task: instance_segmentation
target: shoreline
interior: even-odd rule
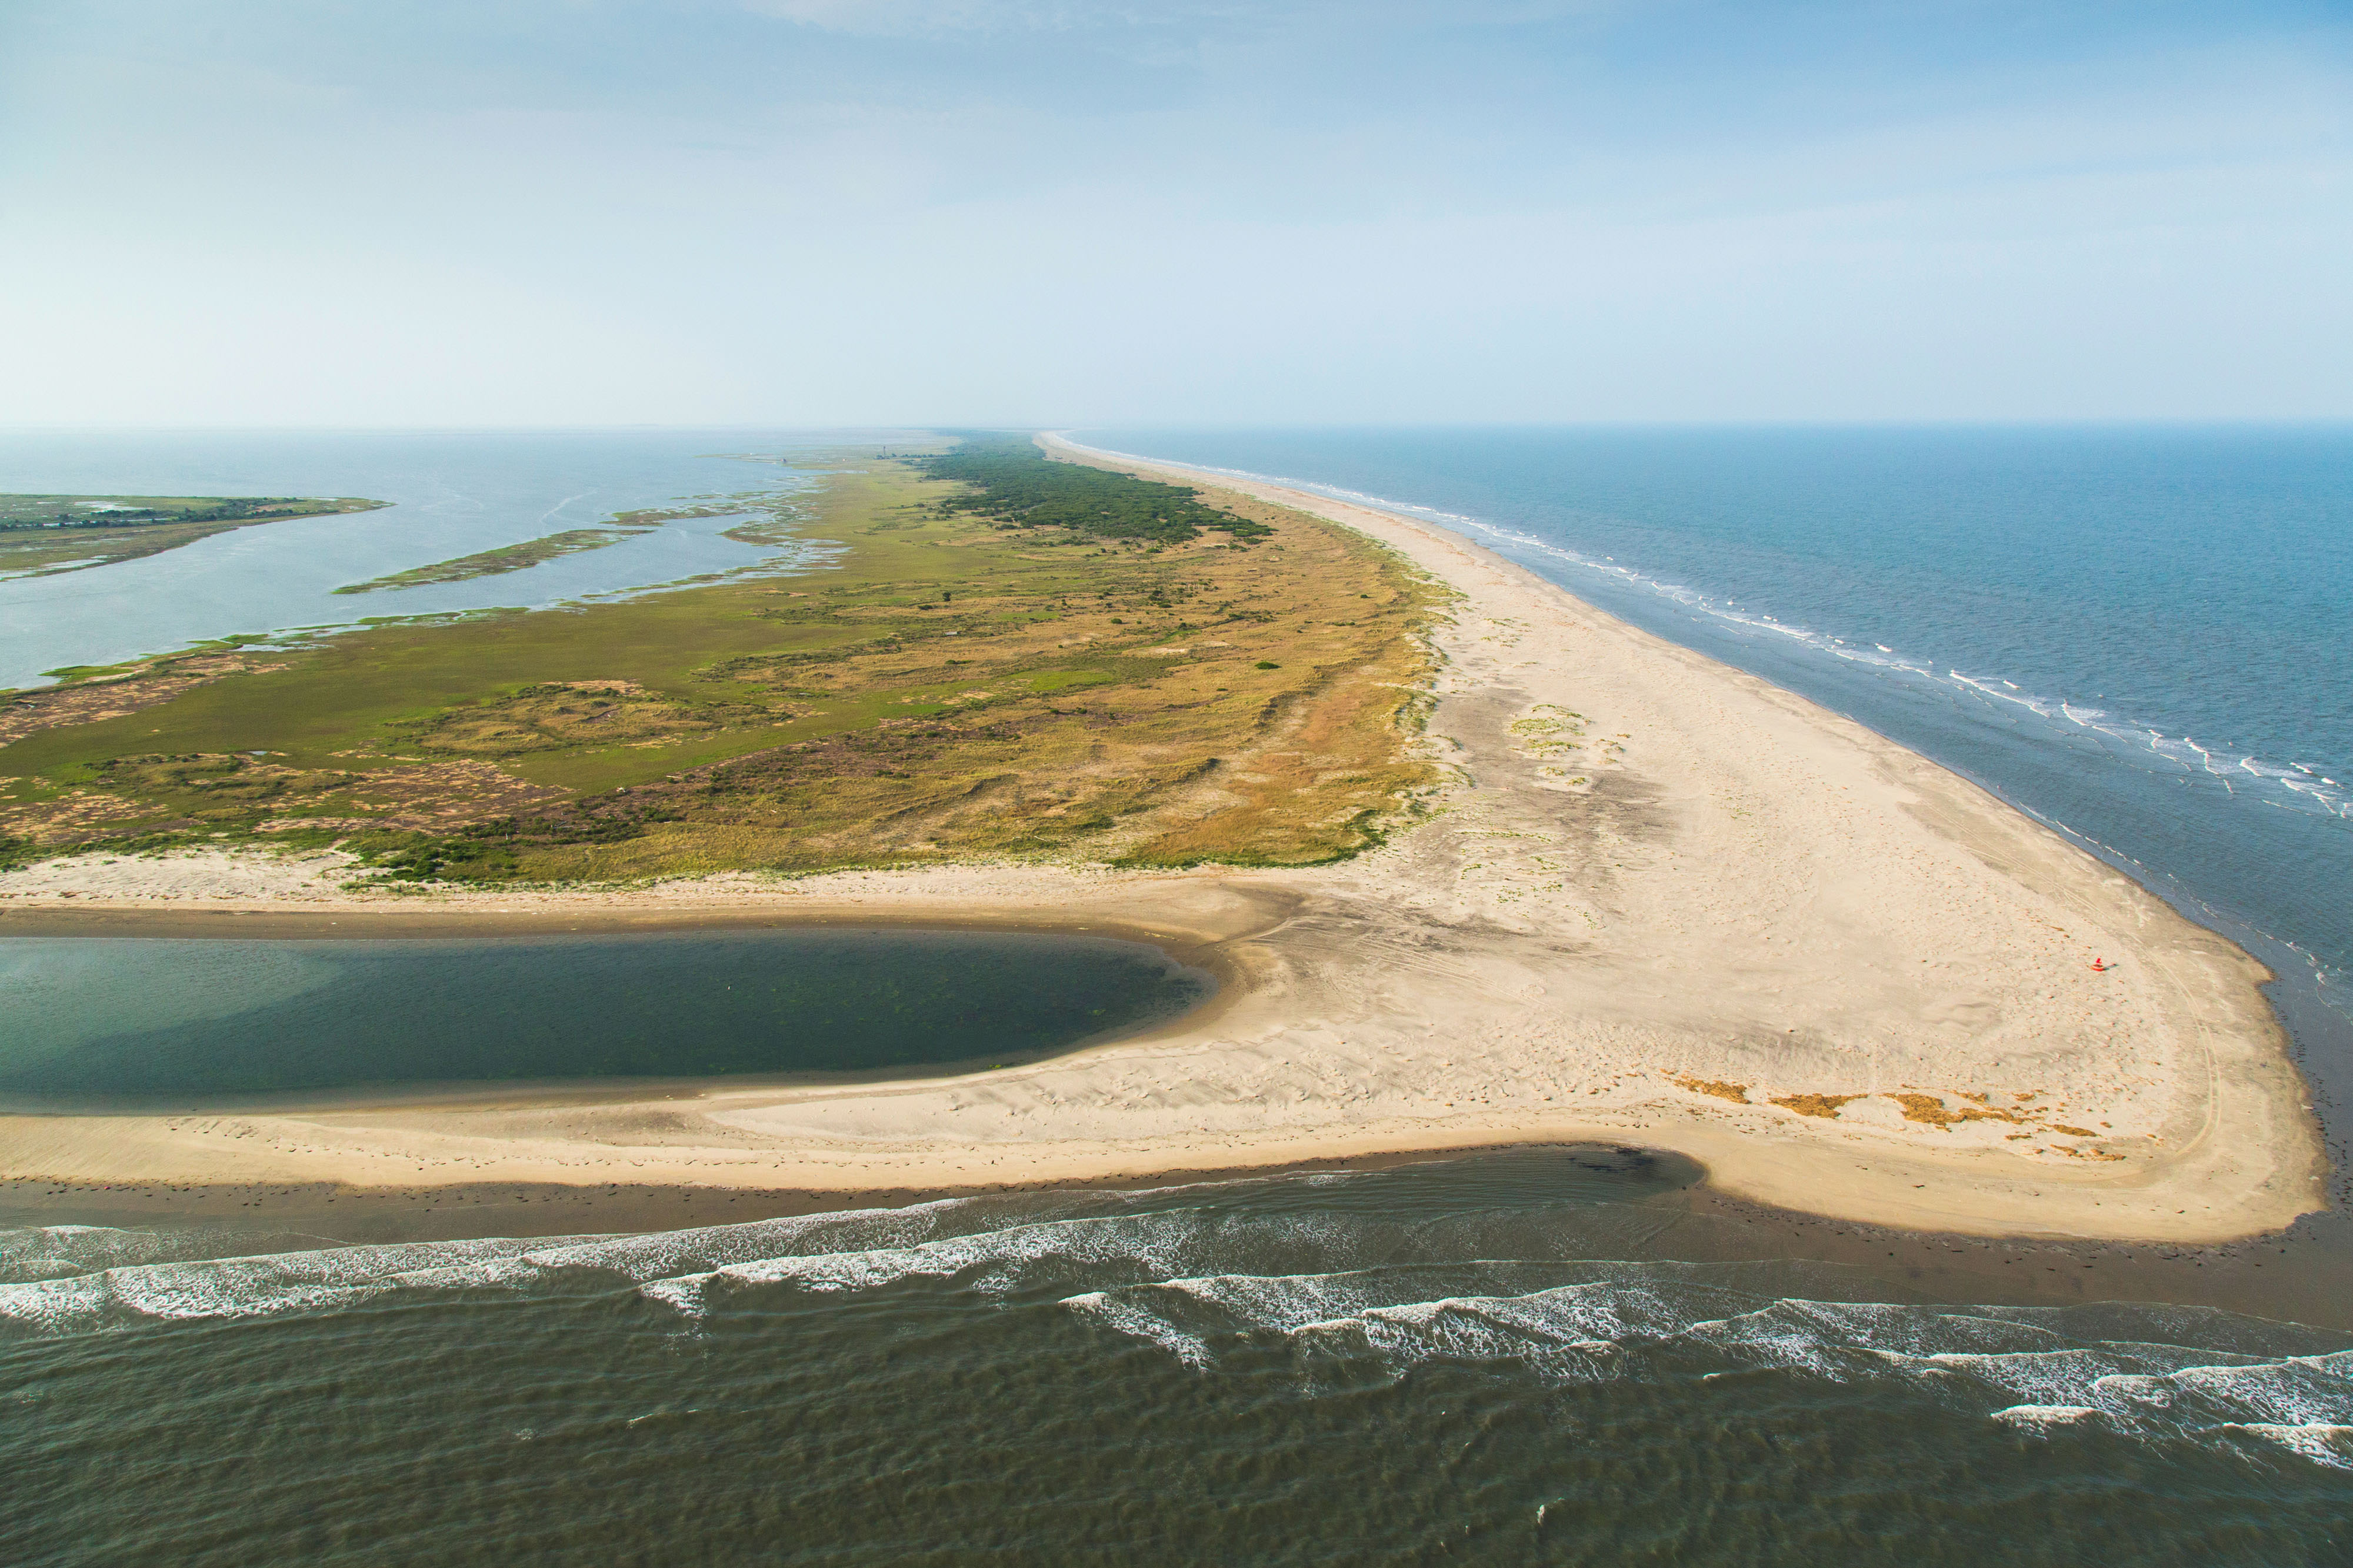
[[[0,1179],[0,1228],[20,1224],[230,1230],[269,1243],[268,1250],[507,1239],[616,1237],[970,1199],[1127,1194],[1307,1176],[1377,1173],[1483,1156],[1596,1153],[1663,1166],[1672,1188],[1625,1201],[1657,1214],[1670,1246],[1629,1256],[1704,1263],[1794,1260],[1868,1270],[1907,1297],[1955,1304],[2064,1306],[2118,1300],[2200,1306],[2353,1332],[2353,1257],[2306,1236],[2181,1243],[2111,1237],[1999,1236],[1892,1226],[1756,1202],[1722,1190],[1702,1163],[1665,1151],[1620,1144],[1504,1142],[1479,1148],[1161,1173],[1117,1180],[1019,1182],[944,1188],[808,1189],[497,1184],[368,1190],[251,1185],[142,1196],[136,1193],[43,1194],[28,1182]]]
[[[695,1100],[712,1090],[776,1091],[884,1086],[922,1079],[1040,1065],[1096,1048],[1192,1030],[1211,1024],[1249,988],[1249,974],[1235,956],[1205,932],[1175,931],[1121,919],[1084,920],[955,909],[943,911],[876,910],[821,900],[805,907],[728,904],[664,910],[591,906],[562,912],[545,909],[440,910],[333,906],[334,912],[204,905],[175,908],[74,907],[54,910],[0,910],[0,941],[26,937],[297,942],[524,941],[551,937],[678,936],[707,931],[984,932],[1103,940],[1147,947],[1176,963],[1208,975],[1215,989],[1180,1014],[1104,1031],[1040,1052],[986,1051],[976,1056],[907,1066],[809,1071],[749,1071],[717,1077],[634,1075],[604,1078],[416,1080],[360,1084],[345,1089],[288,1090],[243,1098],[97,1097],[84,1102],[0,1096],[0,1121],[12,1118],[250,1116],[386,1109],[548,1107]]]
[[[1459,777],[1432,817],[1357,860],[1312,870],[1108,873],[1012,866],[828,875],[756,890],[745,878],[623,893],[364,899],[321,890],[199,909],[162,900],[0,902],[0,936],[235,924],[238,934],[409,921],[424,930],[674,929],[720,921],[1148,931],[1225,963],[1219,1013],[1002,1070],[782,1089],[707,1083],[691,1099],[294,1110],[211,1117],[0,1117],[0,1177],[207,1186],[324,1184],[358,1191],[538,1183],[588,1191],[616,1176],[709,1193],[972,1191],[1444,1154],[1526,1142],[1637,1144],[1699,1162],[1715,1189],[1739,1200],[1838,1220],[1938,1234],[2212,1242],[2273,1231],[2321,1206],[2317,1131],[2253,958],[1973,784],[1798,697],[1624,624],[1455,534],[1327,497],[1060,447],[1067,453],[1306,510],[1392,547],[1459,593],[1430,734]]]

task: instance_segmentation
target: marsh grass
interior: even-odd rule
[[[1418,742],[1431,662],[1422,637],[1443,595],[1396,557],[1345,530],[1237,495],[1203,490],[1197,500],[1247,527],[1134,540],[975,514],[965,485],[928,478],[908,461],[845,458],[812,498],[800,536],[839,542],[832,563],[800,574],[723,582],[615,602],[366,628],[258,659],[155,660],[21,698],[1,712],[0,835],[47,853],[117,839],[342,841],[403,878],[619,881],[742,868],[797,871],[1013,856],[1148,866],[1318,864],[1372,846],[1437,780]]]
[[[388,503],[366,499],[86,496],[0,494],[0,576],[39,575],[104,565],[158,553],[228,531],[286,520],[376,510]]]

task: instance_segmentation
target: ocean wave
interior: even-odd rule
[[[1007,1199],[948,1198],[899,1208],[851,1209],[655,1233],[322,1246],[322,1238],[237,1230],[144,1230],[69,1226],[0,1231],[0,1334],[58,1335],[130,1327],[145,1322],[261,1317],[354,1305],[401,1291],[519,1290],[551,1288],[625,1289],[694,1315],[716,1294],[772,1285],[831,1295],[871,1290],[908,1279],[952,1279],[982,1294],[1062,1287],[1079,1271],[1124,1268],[1135,1279],[1207,1266],[1217,1249],[1282,1248],[1312,1255],[1345,1233],[1299,1215],[1250,1215],[1160,1206],[1148,1213],[1122,1212],[1166,1202],[1166,1188],[1071,1196],[1067,1207],[1113,1211],[1039,1218],[1006,1225]],[[294,1241],[287,1251],[241,1250],[263,1240]]]
[[[691,1316],[703,1315],[717,1292],[787,1285],[807,1292],[837,1295],[873,1290],[911,1279],[956,1279],[961,1287],[984,1296],[1002,1296],[1066,1282],[1090,1270],[1113,1268],[1166,1273],[1197,1263],[1213,1237],[1198,1225],[1174,1225],[1164,1215],[1061,1219],[891,1247],[766,1258],[648,1285],[644,1293]]]
[[[2145,1439],[2238,1447],[2353,1469],[2353,1355],[2345,1336],[2201,1308],[2123,1303],[2063,1308],[1917,1305],[1791,1294],[1809,1266],[1481,1257],[1468,1251],[1498,1235],[1493,1214],[1459,1213],[1430,1220],[1316,1211],[1316,1198],[1262,1181],[1235,1202],[1228,1184],[1154,1193],[947,1199],[895,1209],[848,1210],[650,1234],[328,1246],[200,1258],[206,1233],[63,1226],[0,1232],[0,1337],[50,1338],[493,1295],[630,1297],[677,1314],[683,1332],[711,1333],[715,1317],[785,1302],[851,1304],[911,1289],[978,1310],[1059,1310],[1214,1376],[1241,1360],[1262,1371],[1268,1353],[1294,1371],[1303,1397],[1439,1363],[1517,1368],[1549,1385],[1778,1374],[1901,1389],[2034,1435],[2087,1426]],[[268,1233],[210,1232],[209,1245],[227,1248]]]
[[[1512,550],[1536,554],[1606,579],[1615,586],[1640,591],[1748,634],[1775,637],[1822,655],[1927,684],[1948,697],[2013,717],[2027,715],[2041,721],[2053,739],[2088,741],[2135,764],[2215,779],[2234,795],[2239,784],[2260,786],[2258,798],[2291,809],[2353,823],[2353,781],[2340,781],[2303,762],[2280,764],[2219,743],[2205,743],[2157,724],[2122,717],[2089,704],[2035,694],[2000,676],[1970,673],[1898,652],[1885,644],[1854,641],[1741,607],[1733,600],[1601,556],[1596,557],[1483,519],[1315,481],[1195,463],[1184,465],[1199,472],[1290,487],[1455,530],[1477,532]],[[1149,462],[1167,460],[1116,451],[1109,455]]]
[[[1922,1395],[2038,1435],[2088,1423],[2125,1436],[2223,1446],[2252,1440],[2327,1467],[2353,1468],[2353,1350],[2283,1355],[2204,1344],[2086,1338],[2084,1319],[2128,1324],[2134,1310],[1977,1308],[1770,1300],[1699,1278],[1708,1265],[1611,1265],[1607,1277],[1521,1294],[1414,1297],[1421,1279],[1410,1271],[1381,1270],[1335,1277],[1216,1277],[1172,1279],[1074,1295],[1061,1305],[1113,1331],[1154,1345],[1207,1373],[1275,1339],[1288,1342],[1308,1364],[1370,1359],[1392,1379],[1430,1362],[1510,1362],[1559,1384],[1606,1379],[1704,1379],[1731,1373],[1781,1373],[1842,1382],[1902,1383]],[[2310,1340],[2301,1330],[2214,1312],[2158,1309],[2151,1317],[2179,1325],[2196,1320],[2223,1339]]]

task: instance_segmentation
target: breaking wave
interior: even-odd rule
[[[2327,1338],[2295,1327],[2202,1310],[2110,1305],[2084,1308],[1936,1307],[1767,1298],[1707,1279],[1712,1266],[1615,1264],[1600,1278],[1515,1293],[1425,1293],[1436,1280],[1417,1270],[1383,1270],[1328,1276],[1180,1278],[1071,1297],[1065,1307],[1207,1372],[1282,1341],[1309,1383],[1360,1378],[1367,1362],[1392,1378],[1434,1361],[1514,1363],[1551,1384],[1689,1380],[1765,1373],[1897,1385],[1946,1406],[1968,1407],[2026,1433],[2093,1422],[2123,1436],[2227,1445],[2262,1443],[2330,1468],[2353,1470],[2353,1351],[2319,1349]],[[2183,1334],[2187,1344],[2140,1337],[2154,1331]],[[1529,1266],[1494,1264],[1489,1280]]]
[[[1184,465],[1201,472],[1285,486],[1481,535],[1512,550],[1558,562],[1620,587],[1646,593],[1747,633],[1769,636],[1847,662],[1872,667],[1937,688],[1944,695],[2013,719],[2030,716],[2054,738],[2091,742],[2115,756],[2157,772],[2210,776],[2235,795],[2243,787],[2274,805],[2353,822],[2353,779],[2339,780],[2306,763],[2283,764],[2082,702],[2039,695],[1997,675],[1966,672],[1900,652],[1886,645],[1844,638],[1739,606],[1734,600],[1641,571],[1606,555],[1596,557],[1488,521],[1315,481],[1194,463]],[[1112,453],[1139,461],[1161,461],[1137,454]]]
[[[2353,1352],[2343,1335],[2200,1308],[2119,1303],[2064,1308],[1915,1305],[1792,1294],[1790,1287],[1835,1289],[1839,1271],[1793,1264],[1635,1262],[1476,1256],[1500,1223],[1459,1215],[1424,1221],[1230,1203],[1197,1188],[1045,1199],[967,1198],[650,1234],[339,1246],[266,1232],[166,1233],[69,1226],[0,1232],[0,1339],[41,1339],[311,1314],[388,1303],[544,1295],[631,1297],[695,1334],[721,1314],[787,1306],[831,1310],[913,1289],[933,1304],[1049,1313],[1155,1349],[1208,1377],[1245,1366],[1293,1378],[1303,1398],[1443,1362],[1563,1386],[1778,1375],[1874,1384],[2042,1436],[2088,1426],[2139,1439],[2284,1453],[2328,1468],[2353,1470]]]

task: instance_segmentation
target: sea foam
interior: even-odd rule
[[[1492,1216],[1461,1214],[1405,1225],[1377,1214],[1320,1215],[1304,1206],[1235,1205],[1210,1187],[1149,1194],[953,1199],[894,1209],[850,1210],[658,1233],[299,1247],[279,1252],[197,1258],[204,1234],[65,1226],[0,1233],[0,1337],[51,1338],[195,1322],[250,1320],[489,1294],[632,1298],[675,1314],[682,1332],[710,1333],[718,1316],[786,1300],[846,1310],[909,1289],[975,1311],[1054,1310],[1158,1351],[1209,1377],[1274,1353],[1307,1397],[1372,1376],[1399,1380],[1431,1363],[1518,1370],[1553,1386],[1765,1374],[1889,1386],[2038,1436],[2089,1427],[2145,1440],[2255,1447],[2326,1466],[2353,1468],[2353,1354],[2340,1335],[2199,1308],[2120,1303],[2059,1309],[1821,1300],[1762,1289],[1778,1267],[1786,1284],[1803,1266],[1465,1256],[1493,1233]],[[1262,1271],[1276,1258],[1314,1265],[1297,1272]],[[213,1232],[216,1247],[253,1237]]]
[[[2051,740],[2090,740],[2119,756],[2154,769],[2210,776],[2231,787],[2235,782],[2259,787],[2274,805],[2353,822],[2353,779],[2338,779],[2301,762],[2283,764],[2231,748],[2175,734],[2170,725],[2121,717],[2083,701],[2038,695],[1998,675],[1969,673],[1898,651],[1885,644],[1855,641],[1741,606],[1736,600],[1638,569],[1607,555],[1594,556],[1486,520],[1325,483],[1202,464],[1187,464],[1199,472],[1280,485],[1484,537],[1501,547],[1557,562],[1624,588],[1641,591],[1730,627],[1936,687],[1950,696],[2037,721]],[[1140,462],[1158,461],[1137,454],[1113,453]]]

